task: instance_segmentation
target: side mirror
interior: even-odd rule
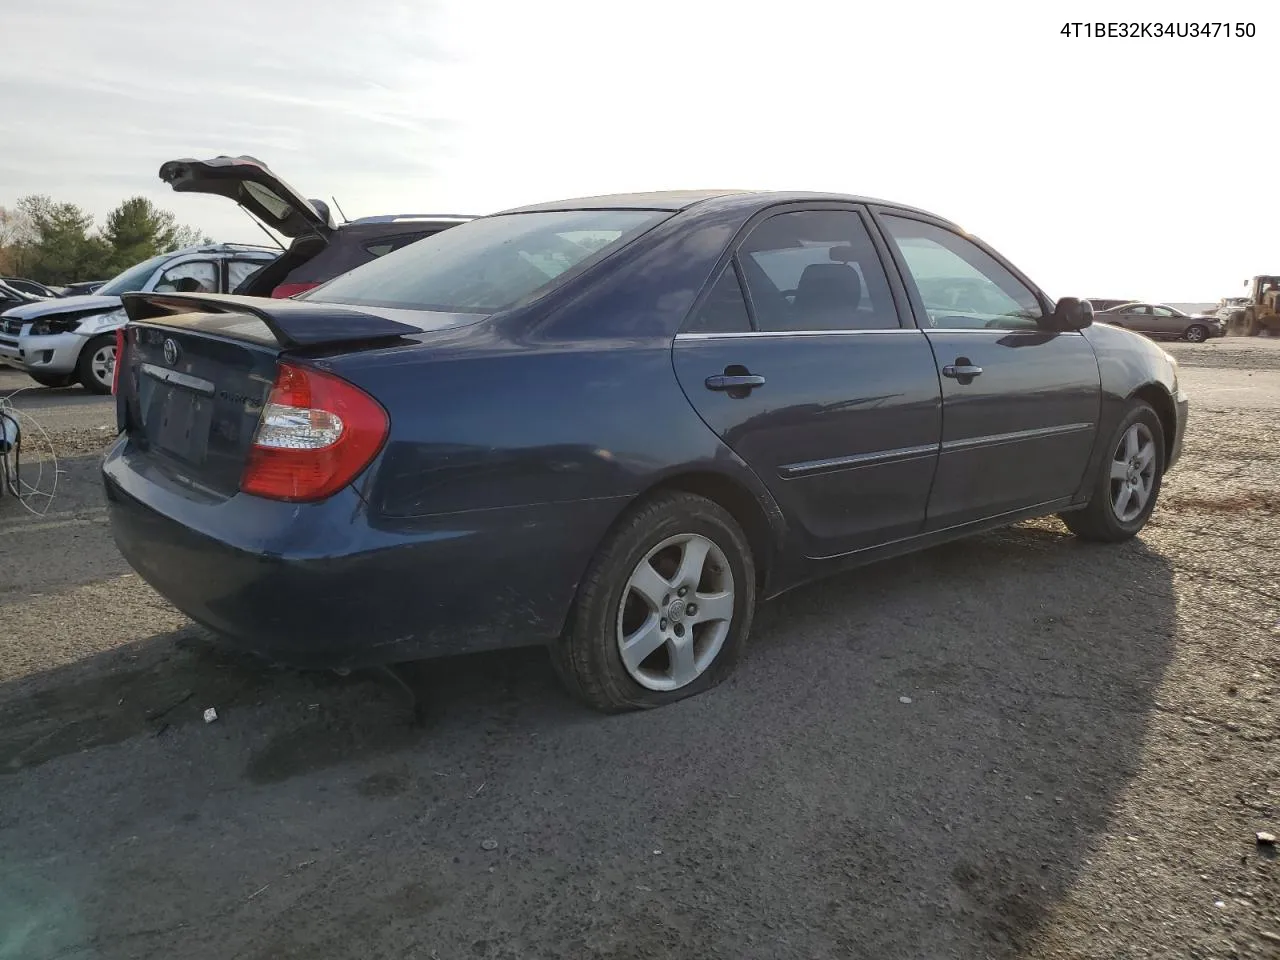
[[[1066,331],[1081,330],[1090,326],[1094,320],[1094,310],[1090,301],[1071,297],[1063,297],[1057,301],[1052,317],[1056,329]]]

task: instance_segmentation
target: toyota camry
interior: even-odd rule
[[[291,300],[147,292],[124,297],[130,321],[119,333],[115,391],[119,433],[102,466],[115,539],[131,566],[177,607],[233,644],[296,666],[352,668],[518,645],[545,644],[566,686],[586,703],[607,712],[660,705],[704,691],[726,676],[746,644],[756,603],[820,576],[1032,517],[1057,514],[1080,538],[1119,542],[1140,532],[1181,449],[1187,407],[1174,358],[1143,336],[1093,322],[1089,301],[1052,298],[989,246],[943,218],[897,204],[840,195],[735,191],[691,191],[597,197],[530,206],[472,220],[368,263]]]

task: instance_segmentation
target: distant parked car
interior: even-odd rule
[[[772,597],[819,575],[1055,512],[1081,538],[1115,542],[1134,537],[1155,509],[1164,473],[1178,461],[1187,409],[1175,359],[1147,338],[1093,322],[1092,308],[1071,297],[1052,301],[1011,264],[954,225],[919,210],[837,194],[691,191],[588,198],[536,205],[470,221],[375,260],[295,298],[129,295],[116,394],[119,435],[102,466],[113,537],[128,563],[165,598],[227,640],[286,663],[345,668],[521,644],[547,644],[562,679],[586,703],[610,711],[659,706],[704,691],[726,676],[744,650],[757,597]]]
[[[280,298],[293,296],[396,249],[474,218],[460,215],[397,215],[369,217],[337,224],[324,201],[304,198],[257,159],[247,156],[235,157],[221,156],[207,160],[181,159],[164,163],[158,176],[177,192],[207,193],[231,199],[264,224],[293,241],[287,251],[274,262],[249,279],[236,293]]]
[[[1130,299],[1114,299],[1088,298],[1096,313],[1136,301]]]
[[[4,277],[0,280],[12,288],[31,295],[42,298],[55,298],[61,296],[60,292],[46,285],[24,278]]]
[[[1096,315],[1099,321],[1157,338],[1176,338],[1197,342],[1226,335],[1226,325],[1219,316],[1202,314],[1190,315],[1176,308],[1162,304],[1131,302],[1105,310]]]
[[[62,288],[62,296],[81,296],[94,293],[108,281],[95,280],[93,281],[85,281],[68,284]]]
[[[0,279],[0,314],[12,308],[32,303],[44,302],[45,298],[35,295],[14,287]]]
[[[0,315],[0,364],[23,370],[43,386],[64,387],[78,382],[91,392],[103,394],[110,392],[116,351],[114,331],[126,321],[119,294],[131,292],[188,292],[225,293],[239,286],[246,277],[278,258],[278,250],[250,245],[222,244],[200,246],[163,254],[129,268],[99,288],[97,295],[61,297],[48,300],[32,300]]]

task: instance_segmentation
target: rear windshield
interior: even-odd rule
[[[539,294],[565,272],[626,243],[670,213],[645,210],[592,210],[584,211],[551,211],[501,215],[473,220],[394,250],[297,298],[346,304],[465,313],[494,313]]]

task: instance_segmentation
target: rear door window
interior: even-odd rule
[[[741,245],[738,258],[760,331],[811,331],[897,329],[900,323],[883,265],[861,215],[851,210],[815,210],[780,213],[760,223]]]
[[[686,323],[683,332],[705,334],[747,332],[751,330],[751,323],[742,288],[733,263],[729,263],[723,271],[706,298]]]
[[[227,262],[228,279],[227,288],[229,292],[234,292],[249,277],[261,269],[265,265],[265,261],[232,260]]]

